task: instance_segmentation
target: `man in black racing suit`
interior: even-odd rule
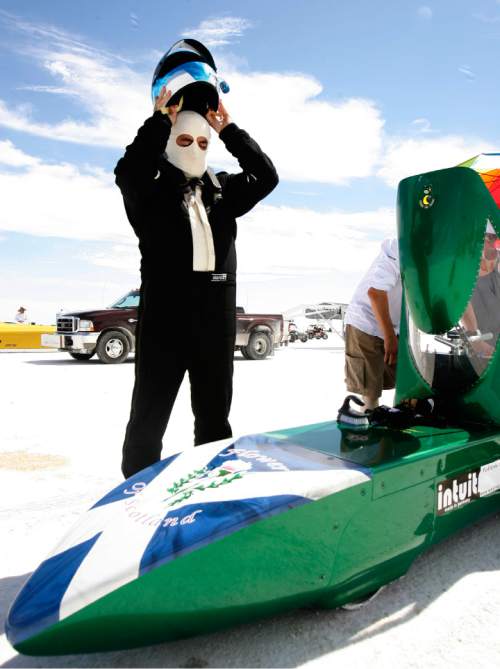
[[[221,102],[217,111],[209,111],[205,117],[192,111],[179,111],[177,105],[167,106],[170,93],[163,88],[156,101],[154,113],[145,122],[115,168],[116,182],[122,192],[127,216],[139,240],[142,282],[136,338],[135,378],[130,415],[123,447],[122,471],[126,478],[160,459],[163,437],[184,373],[188,371],[191,389],[191,403],[195,419],[194,436],[195,445],[233,436],[228,419],[232,397],[233,360],[236,329],[236,218],[244,215],[275,188],[279,177],[272,163],[252,138],[232,121]],[[214,173],[205,165],[210,133],[209,125],[215,130],[229,152],[237,159],[242,171],[236,174]]]

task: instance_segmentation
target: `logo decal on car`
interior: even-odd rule
[[[480,467],[452,478],[439,482],[437,489],[437,514],[442,515],[450,511],[458,509],[474,500],[488,496],[500,490],[500,459]]]

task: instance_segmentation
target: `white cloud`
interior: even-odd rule
[[[417,131],[421,133],[427,133],[432,132],[431,123],[427,118],[417,118],[412,121],[412,124]]]
[[[35,92],[42,93],[46,93],[71,96],[77,97],[75,91],[62,87],[43,85],[33,85],[31,86],[28,85],[24,86],[19,86],[17,90],[22,90]]]
[[[485,140],[478,138],[465,138],[453,135],[429,139],[396,138],[388,140],[387,149],[377,175],[391,186],[396,186],[400,180],[408,176],[449,167],[456,165],[481,152],[490,152],[496,149]]]
[[[70,119],[55,123],[46,123],[38,120],[32,106],[22,105],[13,108],[8,106],[4,101],[0,101],[0,125],[19,131],[51,139],[83,144],[112,147],[122,146],[132,139],[140,122],[150,114],[151,110],[147,99],[148,87],[143,79],[129,68],[121,66],[115,69],[86,57],[67,53],[65,54],[47,54],[45,64],[46,69],[50,70],[54,77],[61,79],[64,87],[56,86],[42,88],[43,92],[58,95],[71,96],[77,100],[81,110],[90,120]],[[49,59],[58,59],[57,64]]]
[[[463,65],[458,68],[458,71],[464,75],[470,81],[471,81],[475,80],[476,76],[469,66],[465,65]]]
[[[423,5],[418,8],[417,13],[419,17],[426,20],[430,20],[433,16],[433,12],[431,8],[429,6]]]
[[[347,212],[334,211],[318,212],[306,208],[278,207],[264,204],[257,207],[239,223],[237,240],[239,289],[238,300],[247,310],[279,312],[302,303],[332,300],[349,301],[358,282],[379,251],[382,238],[396,236],[396,219],[394,209],[380,209],[375,211]]]
[[[68,164],[50,165],[19,151],[14,147],[5,147],[5,142],[0,145],[0,158],[4,153],[12,166],[17,158],[24,168],[23,172],[0,169],[0,191],[2,195],[2,206],[0,210],[0,230],[41,236],[53,236],[84,240],[106,240],[120,243],[134,241],[133,233],[126,219],[121,196],[110,175],[100,170],[87,170]]]
[[[396,235],[396,217],[393,209],[383,208],[374,211],[344,212],[339,211],[319,212],[307,208],[279,207],[263,204],[257,207],[240,222],[238,229],[238,255],[239,271],[248,276],[262,274],[285,277],[323,273],[335,270],[343,272],[363,272],[370,263],[381,239]]]
[[[78,104],[80,111],[79,118],[72,118],[64,112],[65,120],[54,123],[46,123],[37,119],[35,106],[23,104],[16,107],[10,107],[0,99],[0,124],[13,129],[48,138],[78,143],[111,147],[120,146],[131,139],[140,121],[150,113],[150,102],[148,97],[150,84],[147,78],[133,70],[128,62],[116,55],[101,49],[95,49],[76,36],[67,33],[55,27],[23,21],[0,12],[0,17],[13,28],[29,38],[28,46],[17,46],[23,56],[33,60],[41,70],[48,72],[55,79],[56,85],[36,85],[24,86],[21,81],[19,88],[38,93],[72,97]]]
[[[29,155],[14,146],[12,142],[8,140],[0,141],[0,164],[16,167],[24,167],[37,165],[41,161],[37,158]]]
[[[283,179],[331,183],[343,183],[372,174],[381,149],[383,121],[379,110],[371,100],[352,98],[333,102],[321,99],[322,85],[310,75],[293,73],[242,73],[222,61],[219,68],[229,81],[232,91],[225,100],[235,120],[255,136],[272,158]],[[132,140],[138,127],[151,111],[149,100],[149,76],[140,75],[121,59],[87,46],[56,29],[22,24],[22,29],[34,39],[43,37],[43,43],[31,49],[30,54],[55,80],[55,86],[31,87],[57,96],[73,96],[87,116],[87,120],[66,116],[66,120],[51,124],[38,120],[36,111],[25,105],[13,109],[0,99],[0,124],[13,129],[53,139],[95,145],[122,148]],[[214,141],[213,162],[223,166],[235,166],[224,149]]]
[[[199,40],[209,47],[217,47],[227,45],[235,41],[242,36],[245,30],[252,27],[252,23],[247,19],[239,17],[231,17],[227,16],[204,20],[195,28],[190,28],[186,29],[181,33],[185,37],[191,37]]]
[[[483,13],[474,13],[472,16],[476,19],[484,23],[491,24],[495,24],[499,22],[500,22],[500,16],[489,16]],[[500,4],[500,2],[497,2],[497,4]]]
[[[382,131],[384,123],[379,110],[372,101],[360,98],[352,98],[336,102],[319,99],[323,88],[318,81],[309,75],[297,73],[261,73],[243,74],[235,70],[229,71],[225,75],[233,90],[223,101],[238,124],[250,132],[270,156],[283,180],[344,184],[355,178],[362,178],[372,174],[382,146]],[[214,157],[217,164],[228,165],[227,154],[223,149],[215,147]]]
[[[50,44],[55,46],[61,50],[67,49],[76,53],[86,54],[90,56],[97,55],[117,59],[116,55],[101,49],[96,49],[88,44],[84,37],[66,31],[50,24],[34,23],[22,19],[16,15],[0,9],[0,19],[9,27],[13,30],[23,33],[29,36],[29,47],[24,48],[26,53],[31,52],[37,48],[36,45],[45,45]],[[120,58],[121,61],[126,62],[126,59]]]
[[[136,275],[140,264],[140,252],[135,242],[132,244],[121,244],[108,247],[99,252],[88,253],[82,254],[81,258],[92,264],[122,271],[131,274]]]

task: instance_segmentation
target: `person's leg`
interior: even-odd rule
[[[382,384],[384,372],[384,353],[383,340],[378,337],[365,333],[351,325],[347,325],[345,335],[345,359],[346,385],[348,391],[361,395],[365,410],[372,410],[377,406],[382,392]]]
[[[375,397],[376,396],[362,395],[361,398],[363,402],[365,411],[370,410],[372,410],[379,406],[379,396]]]
[[[189,374],[191,386],[191,402],[195,420],[195,445],[211,442],[232,436],[232,430],[228,419],[232,400],[232,387],[234,347],[234,336],[210,336],[202,343],[193,354],[189,366]]]
[[[195,419],[194,436],[195,445],[232,437],[232,430],[228,419],[232,400],[232,387],[234,350],[236,331],[236,284],[234,275],[224,275],[225,279],[214,281],[212,273],[194,273],[192,280],[192,304],[197,308],[192,310],[191,325],[191,342],[188,368],[191,386],[191,403]]]
[[[160,302],[156,295],[156,286],[147,285],[141,289],[141,302],[138,325],[136,333],[135,380],[132,396],[130,416],[126,431],[123,447],[122,472],[126,478],[159,460],[161,456],[162,440],[173,406],[187,366],[185,346],[179,345],[179,339],[168,341],[168,325],[165,321],[165,308],[164,299]]]
[[[185,372],[185,365],[180,362],[176,354],[168,353],[160,353],[161,360],[142,360],[137,366],[129,421],[127,426],[123,448],[122,471],[126,478],[159,460],[161,456],[162,440],[181,383]]]

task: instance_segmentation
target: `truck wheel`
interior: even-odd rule
[[[302,335],[300,338],[301,342],[305,343],[306,342],[308,341],[308,336],[306,335]]]
[[[95,353],[95,349],[94,351],[88,353],[84,353],[72,352],[69,353],[71,357],[78,361],[87,361],[91,359]]]
[[[128,338],[124,333],[117,331],[110,331],[103,334],[98,340],[96,348],[97,354],[101,362],[108,364],[114,364],[123,362],[128,357],[130,350],[130,344]]]
[[[250,358],[249,359],[246,349],[245,345],[240,348],[240,351],[244,359],[249,360]]]
[[[246,358],[253,360],[264,360],[272,351],[272,344],[269,335],[265,332],[258,331],[251,333],[248,344],[245,348]]]

